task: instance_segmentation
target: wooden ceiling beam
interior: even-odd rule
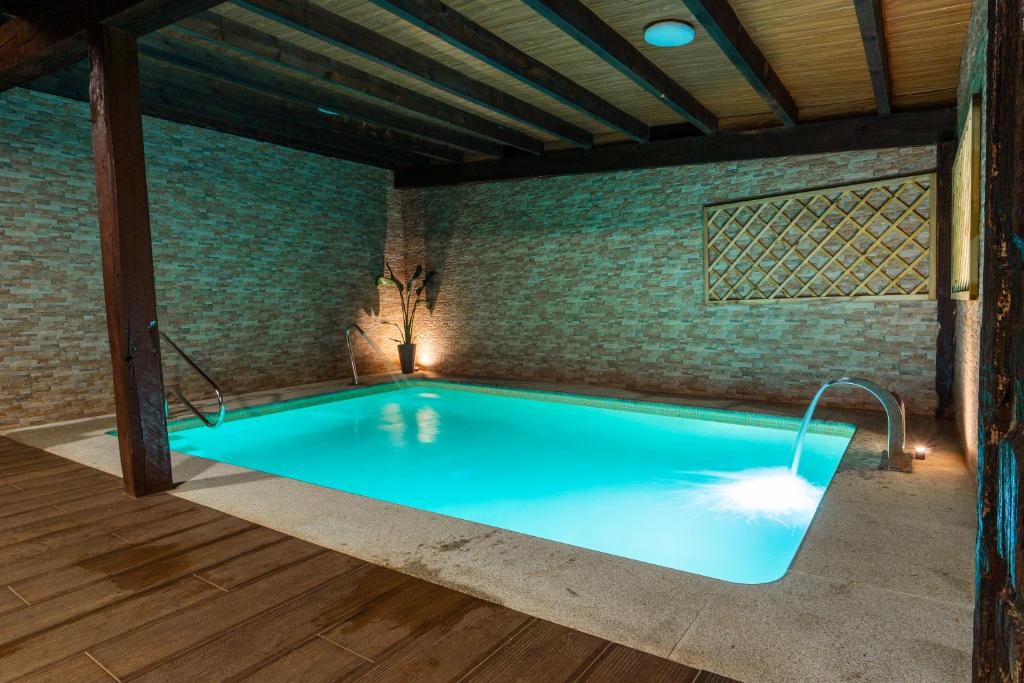
[[[217,4],[221,0],[51,0],[44,3],[28,18],[17,18],[0,25],[0,92],[27,83],[36,78],[71,65],[85,58],[87,53],[86,28],[100,23],[138,35],[145,34]],[[16,15],[26,15],[26,3],[19,0],[4,5]]]
[[[717,117],[707,109],[690,93],[664,72],[631,43],[579,0],[522,0],[525,4],[570,36],[593,52],[603,60],[705,133],[713,133],[717,128]]]
[[[344,18],[306,0],[235,0],[235,4],[272,19],[359,56],[401,71],[424,82],[475,103],[489,110],[544,131],[551,135],[583,148],[590,148],[593,144],[593,136],[588,132],[540,108],[511,96],[502,90],[473,79],[456,70]]]
[[[649,126],[574,82],[438,0],[369,0],[374,4],[400,17],[500,71],[591,117],[639,142],[646,142],[649,136]]]
[[[499,162],[477,162],[458,165],[435,166],[429,169],[400,171],[396,175],[396,187],[425,187],[520,178],[530,178],[724,162],[800,155],[837,153],[858,150],[933,144],[953,138],[955,129],[955,111],[949,107],[898,113],[887,116],[872,116],[805,123],[790,127],[778,127],[750,133],[720,132],[711,136],[703,135],[643,144],[624,144],[603,146],[587,151],[574,150],[550,153],[542,157],[506,159]]]
[[[884,18],[881,0],[853,0],[858,20],[859,28],[867,61],[878,114],[888,114],[892,111],[891,98],[891,84]]]
[[[470,134],[533,154],[542,154],[544,148],[542,142],[512,127],[500,124],[374,75],[217,14],[204,12],[178,22],[174,27],[210,41],[219,46],[235,50],[240,54],[291,69],[302,74],[315,77],[353,93],[387,103],[449,125]]]
[[[476,151],[497,158],[502,156],[502,147],[496,143],[478,139],[455,130],[423,120],[400,115],[392,110],[346,96],[334,89],[280,75],[258,65],[246,64],[170,37],[165,34],[147,36],[140,44],[142,54],[162,62],[184,68],[200,75],[219,79],[268,94],[291,100],[319,110],[318,118],[350,121],[353,128],[370,133],[380,141],[390,140],[400,144],[406,149],[447,161],[461,161],[462,155],[457,149]]]
[[[766,58],[742,24],[727,0],[682,0],[691,13],[749,83],[785,125],[792,126],[798,122],[798,111],[794,99]]]
[[[379,150],[377,154],[368,153],[365,146],[357,150],[355,145],[349,145],[346,139],[287,120],[281,115],[270,114],[252,106],[242,109],[229,109],[222,99],[200,99],[201,95],[177,84],[155,84],[143,80],[141,100],[143,114],[178,123],[217,131],[341,159],[389,169],[396,168],[396,160]],[[88,71],[81,65],[76,65],[33,81],[28,87],[32,90],[79,101],[88,101]]]

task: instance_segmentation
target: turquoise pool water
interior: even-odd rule
[[[671,406],[419,382],[384,391],[378,388],[283,404],[233,416],[219,428],[185,427],[171,432],[173,450],[500,528],[733,582],[760,583],[776,580],[786,573],[854,430],[850,425],[815,423],[808,437],[798,476],[788,474],[790,449],[798,427],[795,419]]]

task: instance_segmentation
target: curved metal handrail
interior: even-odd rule
[[[887,416],[888,446],[880,463],[880,469],[895,470],[907,472],[911,471],[912,461],[905,449],[905,411],[901,400],[893,393],[873,381],[855,377],[844,377],[824,383],[814,396],[803,418],[793,450],[792,468],[794,473],[798,465],[804,438],[814,411],[823,393],[832,386],[843,385],[858,387],[867,391],[880,401]]]
[[[200,367],[167,335],[163,331],[159,331],[160,337],[170,345],[175,351],[192,369],[198,373],[215,392],[218,405],[218,410],[216,416],[212,421],[187,399],[177,387],[171,389],[174,394],[206,427],[216,428],[223,422],[226,412],[226,407],[221,390],[215,381]]]
[[[344,328],[344,335],[354,379],[353,384],[358,386],[359,382],[358,372],[351,341],[351,331],[356,330],[365,339],[367,339],[366,334],[357,323],[353,322]]]

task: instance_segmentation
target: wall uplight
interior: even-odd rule
[[[927,448],[922,445],[916,445],[914,453],[914,458],[918,460],[925,460],[927,453]]]

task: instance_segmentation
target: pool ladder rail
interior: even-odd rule
[[[171,390],[179,401],[183,404],[208,428],[217,428],[223,423],[226,413],[226,408],[221,389],[216,382],[163,331],[159,331],[160,336],[213,390],[216,396],[218,407],[216,415],[211,418],[206,415],[184,396],[182,392],[176,387]],[[168,405],[165,398],[165,416],[168,410]]]
[[[353,330],[359,333],[363,338],[368,340],[366,335],[362,328],[357,323],[353,322],[344,328],[344,336],[353,375],[353,384],[358,386],[359,382],[358,371],[354,355],[351,338],[351,334]]]

